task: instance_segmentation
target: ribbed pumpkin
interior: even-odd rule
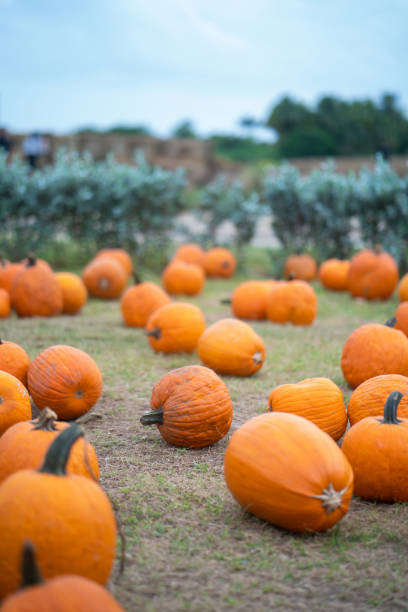
[[[9,292],[10,292],[11,283],[14,276],[22,267],[22,263],[12,263],[7,261],[0,256],[0,288],[4,289]]]
[[[34,548],[30,540],[24,543],[21,566],[22,580],[18,590],[7,597],[1,607],[1,612],[66,612],[70,611],[83,612],[124,612],[123,608],[116,602],[106,589],[97,583],[84,577],[73,575],[60,575],[45,582],[35,560]]]
[[[238,318],[252,320],[262,320],[266,318],[266,313],[267,297],[274,283],[265,281],[248,281],[240,284],[233,292],[231,302],[231,307],[234,315]]]
[[[145,326],[150,315],[163,305],[170,303],[170,298],[161,287],[150,281],[142,282],[136,276],[134,285],[126,289],[121,299],[121,311],[123,320],[125,325],[133,327],[145,327]]]
[[[188,303],[179,302],[166,304],[155,311],[149,318],[146,325],[146,332],[150,344],[156,352],[171,353],[183,352],[190,353],[195,350],[199,339],[205,329],[205,319],[200,309],[196,306]]]
[[[132,260],[130,256],[124,249],[118,248],[113,248],[111,249],[103,249],[98,252],[95,257],[94,260],[101,257],[108,257],[112,258],[118,262],[121,266],[125,272],[128,280],[131,275],[133,270],[133,264]]]
[[[342,448],[353,469],[354,475],[354,490],[355,494],[366,499],[387,502],[408,502],[408,452],[408,419],[398,418],[397,411],[402,395],[399,391],[393,391],[387,398],[383,411],[383,416],[367,417],[361,420],[347,431],[343,441]]]
[[[10,297],[8,291],[0,288],[0,318],[7,318],[10,314],[11,310],[11,306]]]
[[[236,266],[236,260],[234,255],[227,249],[219,247],[215,247],[205,253],[204,266],[206,274],[211,277],[223,277],[228,278],[233,276]]]
[[[172,260],[165,268],[162,275],[162,280],[165,290],[170,294],[175,295],[179,294],[190,295],[197,295],[203,288],[205,281],[205,275],[202,267],[179,260]]]
[[[82,279],[90,295],[93,297],[108,299],[113,299],[117,298],[121,295],[125,288],[128,280],[128,276],[123,267],[117,260],[107,256],[101,256],[91,261],[84,269],[82,273]]]
[[[115,518],[109,500],[99,485],[90,478],[66,473],[65,468],[72,445],[83,434],[81,429],[75,424],[62,431],[49,448],[40,470],[22,470],[11,475],[0,486],[0,588],[0,598],[12,592],[21,584],[21,572],[19,568],[19,559],[24,542],[28,539],[32,541],[36,549],[39,568],[45,578],[74,572],[102,584],[106,583],[110,574],[115,554],[116,540]]]
[[[61,272],[56,274],[57,281],[58,281],[62,290],[63,300],[63,308],[62,312],[66,314],[77,314],[87,301],[88,294],[84,283],[80,277],[72,273],[66,272]]]
[[[38,260],[34,256],[29,256],[27,260],[13,277],[10,288],[11,305],[20,317],[44,316],[45,317],[56,315],[62,313],[63,303],[62,291],[53,271],[46,262]]]
[[[33,360],[28,369],[28,387],[31,395],[37,407],[41,410],[47,406],[54,410],[60,419],[67,420],[76,418],[87,412],[98,400],[102,391],[102,378],[99,368],[91,357],[82,350],[66,345],[55,345],[44,350]]]
[[[362,419],[371,416],[382,416],[385,403],[390,393],[394,390],[399,391],[404,395],[399,405],[399,415],[404,418],[408,418],[408,377],[396,374],[388,374],[373,377],[368,379],[359,385],[352,393],[347,408],[348,417],[352,427]]]
[[[399,300],[402,302],[408,301],[408,273],[406,273],[401,279],[398,285],[397,291]]]
[[[347,260],[342,260],[333,258],[322,263],[319,269],[319,279],[321,283],[325,288],[336,291],[346,291],[348,287],[348,274],[350,266],[350,262]]]
[[[201,361],[208,367],[222,374],[241,376],[250,376],[261,368],[265,360],[265,346],[263,340],[249,325],[242,321],[230,318],[226,318],[216,322],[206,329],[199,340],[197,350]]]
[[[399,276],[397,264],[391,255],[378,251],[373,251],[366,249],[353,256],[350,262],[348,278],[348,289],[353,297],[361,297],[369,300],[376,299],[388,299],[392,294],[397,284]]]
[[[163,438],[172,445],[190,448],[201,448],[215,443],[228,433],[232,421],[233,413],[232,404],[227,387],[221,379],[210,369],[200,366],[193,365],[175,369],[166,374],[154,387],[150,402],[152,410],[141,417],[141,424],[146,425],[156,424]]]
[[[397,308],[395,314],[396,322],[393,328],[401,330],[407,337],[408,335],[408,302],[401,302]]]
[[[29,357],[24,349],[16,343],[0,339],[0,369],[11,374],[21,381],[26,387],[27,383],[27,373],[30,362]]]
[[[181,260],[185,262],[195,264],[204,267],[205,253],[203,249],[199,245],[192,243],[188,243],[178,247],[174,255],[173,259]]]
[[[368,379],[383,374],[395,374],[408,375],[408,339],[401,331],[392,328],[395,319],[384,325],[373,323],[366,324],[353,331],[347,339],[344,345],[341,358],[341,367],[345,380],[353,389]]]
[[[43,462],[47,451],[50,445],[60,432],[70,426],[65,422],[57,421],[57,416],[50,408],[45,408],[38,419],[16,423],[8,429],[0,438],[0,483],[13,473],[19,470],[28,469],[39,469]],[[76,474],[99,480],[99,467],[97,457],[93,446],[83,438],[79,440],[73,445],[66,468],[67,473]]]
[[[232,434],[225,454],[224,467],[225,480],[230,491],[241,506],[262,519],[289,530],[298,532],[313,531],[322,531],[331,527],[346,514],[353,491],[353,474],[350,464],[335,442],[311,422],[299,416],[283,413],[269,413],[252,418]]]
[[[31,418],[31,405],[28,392],[24,385],[14,376],[8,372],[0,371],[0,436],[10,427],[16,423],[27,420]]]
[[[268,404],[268,410],[272,412],[282,412],[294,414],[306,418],[332,437],[334,440],[338,440],[344,434],[347,423],[347,417],[342,392],[334,382],[327,378],[308,378],[296,384],[286,384],[275,387],[270,394]]]
[[[295,325],[309,325],[313,323],[317,313],[317,298],[314,290],[306,281],[290,281],[275,284],[268,293],[266,310],[267,318],[271,321],[277,323],[291,323]]]
[[[284,277],[287,279],[294,279],[306,281],[312,281],[316,277],[317,265],[313,257],[307,254],[302,254],[296,255],[296,254],[288,257],[285,262],[284,271]]]

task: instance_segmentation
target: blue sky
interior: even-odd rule
[[[377,97],[384,91],[396,92],[404,109],[408,110],[408,85],[406,61],[408,54],[408,0],[339,0],[335,2],[323,0],[72,0],[66,2],[51,0],[0,0],[1,122],[13,131],[50,130],[62,133],[84,125],[104,127],[119,123],[146,124],[160,135],[165,135],[183,118],[192,118],[199,133],[205,135],[215,131],[238,132],[237,120],[246,113],[262,119],[273,103],[286,93],[306,102],[314,102],[322,93],[332,93],[346,98]]]

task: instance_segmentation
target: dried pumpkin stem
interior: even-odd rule
[[[84,431],[78,425],[72,424],[54,439],[47,452],[43,463],[39,471],[41,473],[46,473],[56,475],[66,475],[66,465],[69,458],[70,452],[73,445],[78,438],[84,436]]]
[[[259,352],[254,353],[253,357],[252,358],[254,362],[256,365],[262,363],[262,356],[261,352],[257,351]]]
[[[403,396],[402,392],[396,391],[391,392],[386,401],[384,408],[384,418],[380,420],[380,423],[387,424],[397,424],[401,423],[401,420],[397,418],[397,410],[400,402]]]
[[[220,300],[220,304],[229,304],[227,305],[231,304],[232,301],[231,298],[225,298]]]
[[[44,581],[38,566],[36,562],[34,546],[31,540],[26,540],[23,548],[21,562],[21,569],[22,579],[20,587],[23,589],[32,586],[38,585]]]
[[[396,317],[391,317],[386,321],[384,325],[389,327],[394,328],[395,324],[397,320]]]
[[[133,271],[132,275],[134,284],[137,285],[142,283],[142,281],[138,273],[134,271]]]
[[[146,332],[146,335],[150,337],[154,337],[156,339],[160,339],[161,335],[161,330],[160,328],[156,328],[152,330]]]
[[[55,412],[50,409],[47,407],[41,411],[39,418],[35,422],[35,426],[34,424],[33,430],[54,431],[56,430],[55,422],[58,418]]]
[[[27,256],[27,260],[26,267],[31,267],[36,265],[36,258],[34,254],[33,253],[29,253]]]
[[[164,421],[163,416],[163,410],[164,409],[160,408],[153,411],[147,413],[143,415],[140,419],[141,424],[145,426],[148,426],[154,424],[163,424]]]
[[[331,513],[341,506],[343,496],[346,491],[348,487],[346,487],[338,491],[335,490],[332,483],[329,483],[328,488],[324,489],[321,495],[312,495],[309,497],[321,500],[324,509],[327,515]]]

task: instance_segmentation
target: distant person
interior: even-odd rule
[[[34,170],[38,167],[38,161],[40,157],[44,154],[45,150],[45,144],[43,136],[37,132],[34,132],[26,137],[23,142],[23,153],[28,164],[29,164],[30,168]]]
[[[11,141],[8,135],[7,131],[4,127],[0,127],[0,150],[6,153],[7,154],[9,154],[11,150]]]

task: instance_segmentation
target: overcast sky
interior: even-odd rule
[[[200,134],[205,135],[215,131],[237,131],[237,120],[246,113],[263,119],[272,104],[286,93],[306,102],[314,102],[322,93],[331,93],[345,98],[378,97],[384,90],[397,93],[404,108],[408,110],[407,43],[408,0],[173,0],[0,0],[0,68],[1,122],[13,131],[42,130],[65,132],[84,125],[104,127],[119,123],[145,124],[164,136],[182,119],[191,118]]]

